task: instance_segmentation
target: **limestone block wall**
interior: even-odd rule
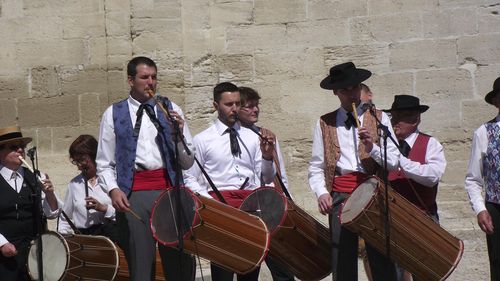
[[[437,137],[444,144],[448,165],[439,190],[439,205],[442,225],[465,241],[465,255],[450,280],[486,280],[488,275],[487,258],[484,236],[477,226],[475,216],[470,208],[463,184],[473,130],[498,112],[482,100],[500,73],[500,1],[494,0],[212,0],[1,0],[0,5],[0,63],[0,127],[18,123],[26,134],[34,137],[34,144],[38,147],[40,168],[49,173],[63,195],[68,180],[76,174],[76,168],[69,165],[67,150],[72,140],[82,133],[98,134],[100,115],[109,104],[126,97],[128,92],[124,65],[134,55],[146,55],[155,59],[159,67],[160,92],[182,106],[194,135],[205,128],[214,117],[211,101],[213,87],[217,82],[227,81],[256,88],[263,98],[261,104],[261,124],[277,133],[280,139],[293,192],[298,204],[320,219],[325,220],[317,211],[315,196],[309,190],[307,183],[307,167],[310,156],[312,129],[319,116],[338,107],[338,100],[331,92],[320,89],[319,83],[332,65],[350,60],[375,73],[366,83],[374,90],[376,107],[389,108],[395,94],[412,94],[431,107],[423,116],[421,130]]]

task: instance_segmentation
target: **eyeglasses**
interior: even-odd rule
[[[79,166],[77,165],[82,165],[86,164],[87,160],[88,160],[88,156],[85,155],[80,157],[76,157],[73,159],[71,159],[71,163],[74,165]]]
[[[242,106],[240,107],[244,110],[248,110],[247,111],[251,110],[255,108],[258,109],[260,104],[261,103],[255,103],[253,104],[248,104],[244,106]]]
[[[19,149],[20,148],[24,150],[26,147],[26,145],[22,144],[11,144],[13,145],[9,145],[8,148],[13,151],[15,151]]]

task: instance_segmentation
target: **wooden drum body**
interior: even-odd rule
[[[269,253],[272,258],[287,266],[287,267],[299,280],[319,280],[331,273],[331,241],[329,229],[312,217],[290,200],[284,196],[274,188],[263,187],[256,190],[249,195],[244,201],[240,207],[241,210],[257,215],[263,219],[271,233],[271,244]]]
[[[214,200],[195,195],[189,190],[183,188],[168,190],[161,194],[156,201],[153,210],[151,220],[151,229],[156,240],[164,245],[174,247],[178,246],[177,215],[177,195],[179,195],[183,214],[182,224],[179,230],[183,239],[184,251],[197,255],[239,274],[245,274],[257,268],[265,258],[269,248],[269,233],[265,224],[260,218]]]
[[[63,236],[55,232],[49,232],[42,234],[43,281],[76,280],[114,280],[118,269],[118,254],[115,245],[111,240],[103,236],[75,235]],[[30,277],[34,280],[39,280],[37,256],[37,244],[35,243],[30,249],[28,259],[28,269]]]
[[[388,193],[389,199],[390,227],[390,252],[391,258],[404,268],[415,275],[420,280],[432,281],[437,280],[444,280],[451,274],[458,264],[462,256],[463,250],[463,242],[449,233],[407,200],[389,187]],[[384,216],[385,208],[385,186],[377,177],[371,177],[361,184],[357,188],[345,202],[341,214],[341,222],[343,226],[358,234],[381,253],[386,253],[385,220]]]

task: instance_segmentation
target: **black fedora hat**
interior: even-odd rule
[[[500,77],[494,81],[493,88],[493,90],[488,93],[485,97],[485,101],[490,104],[494,104],[492,102],[493,97],[498,93],[500,92]]]
[[[352,62],[348,62],[342,64],[336,65],[331,68],[328,76],[321,81],[320,86],[321,88],[329,90],[333,90],[351,87],[359,84],[367,79],[371,76],[371,72],[365,69],[357,68]]]
[[[383,110],[383,111],[388,112],[394,111],[409,110],[414,110],[418,111],[422,113],[428,110],[429,106],[425,105],[421,105],[420,102],[419,98],[414,96],[408,95],[395,95],[394,100],[390,109]]]

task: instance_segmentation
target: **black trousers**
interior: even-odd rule
[[[333,246],[332,255],[332,272],[334,281],[358,281],[358,242],[359,238],[356,234],[341,226],[339,216],[342,204],[349,195],[346,193],[341,193],[333,192],[333,209],[330,215],[330,228],[332,235],[332,242]],[[387,257],[380,253],[374,248],[370,244],[366,243],[366,249],[372,274],[373,281],[396,281],[396,274],[395,265]]]
[[[31,280],[28,276],[27,263],[30,245],[31,239],[27,237],[19,242],[14,244],[18,253],[16,256],[10,257],[5,257],[0,253],[0,279],[3,281],[26,281]]]
[[[490,271],[491,281],[500,281],[500,205],[494,203],[486,202],[486,208],[490,215],[491,216],[494,228],[494,233],[486,236],[487,240],[487,244],[490,266]]]
[[[287,268],[287,267],[273,259],[272,257],[268,256],[265,260],[266,264],[268,267],[271,273],[273,280],[274,281],[295,281],[293,273]]]

